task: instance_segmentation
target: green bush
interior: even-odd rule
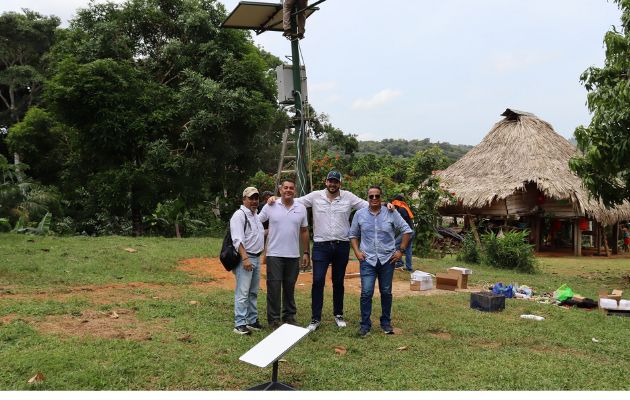
[[[478,264],[481,260],[481,252],[472,234],[468,233],[465,237],[462,243],[462,247],[460,251],[457,255],[457,261],[463,261],[469,263],[473,263]]]
[[[6,218],[0,218],[0,232],[8,232],[12,229],[8,219]]]
[[[502,236],[498,236],[493,233],[485,234],[481,237],[483,248],[482,258],[485,263],[496,268],[507,269],[512,269],[529,273],[534,272],[536,263],[534,255],[533,246],[528,243],[529,232],[526,230],[519,232],[507,232]]]

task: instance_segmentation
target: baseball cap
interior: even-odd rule
[[[243,197],[250,197],[255,194],[259,194],[258,190],[254,187],[248,187],[244,189],[243,193]]]
[[[334,170],[329,172],[326,179],[328,180],[333,179],[337,180],[340,182],[342,181],[340,172]]]

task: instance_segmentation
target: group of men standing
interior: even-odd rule
[[[385,334],[394,334],[391,324],[392,284],[395,263],[400,262],[410,245],[412,229],[391,204],[384,206],[381,199],[382,191],[377,185],[368,189],[368,200],[362,199],[350,192],[341,189],[342,176],[337,170],[327,174],[325,189],[312,192],[302,197],[295,198],[295,183],[289,179],[281,183],[279,198],[271,197],[258,214],[259,196],[257,188],[249,187],[243,191],[243,204],[230,219],[230,227],[235,248],[239,249],[242,261],[233,271],[236,278],[235,303],[235,332],[241,334],[262,329],[257,313],[257,297],[260,275],[260,257],[265,243],[265,231],[261,223],[268,222],[268,242],[266,251],[267,277],[267,321],[272,330],[284,323],[297,324],[294,292],[300,265],[307,266],[310,261],[308,222],[306,208],[313,208],[313,279],[311,295],[311,321],[307,328],[313,332],[321,325],[325,281],[329,265],[332,270],[333,298],[333,313],[336,325],[341,329],[347,326],[344,316],[344,279],[351,246],[360,264],[361,288],[361,319],[359,333],[363,337],[370,331],[372,300],[376,279],[378,279],[382,310],[380,325]],[[357,210],[351,224],[349,215]]]

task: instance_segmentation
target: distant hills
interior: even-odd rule
[[[379,141],[359,141],[359,150],[355,154],[365,154],[388,155],[396,157],[410,158],[414,156],[417,152],[425,150],[434,146],[438,146],[444,152],[445,156],[454,162],[460,158],[474,147],[470,145],[454,145],[447,142],[432,142],[427,138],[420,140],[386,139]]]

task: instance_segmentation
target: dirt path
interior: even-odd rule
[[[234,289],[235,281],[232,273],[226,271],[220,263],[219,258],[193,258],[180,261],[178,269],[199,277],[211,277],[215,280],[209,285],[217,286],[230,290]],[[409,296],[429,296],[443,294],[451,294],[455,292],[450,291],[434,289],[423,291],[412,291],[408,280],[409,274],[405,272],[396,271],[392,289],[394,297]],[[359,294],[361,289],[360,285],[359,268],[359,263],[356,261],[350,261],[346,270],[345,284],[344,284],[346,292]],[[312,280],[312,272],[305,272],[299,274],[297,285],[297,290],[311,290]],[[263,265],[261,276],[261,287],[266,290],[265,273],[265,265]],[[326,286],[326,290],[332,290],[331,275],[330,270],[327,275]],[[459,292],[467,292],[478,291],[479,288],[460,289]],[[375,290],[375,296],[378,296],[378,290]]]

